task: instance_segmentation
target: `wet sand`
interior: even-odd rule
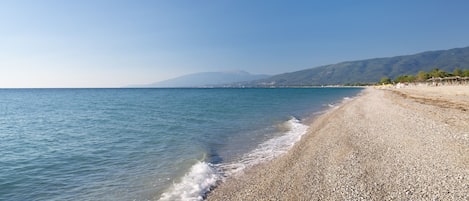
[[[469,100],[469,86],[457,88],[432,88],[428,87],[387,90],[365,89],[362,95],[316,118],[311,124],[308,133],[286,154],[270,162],[248,169],[242,174],[228,179],[209,194],[207,200],[469,200]]]

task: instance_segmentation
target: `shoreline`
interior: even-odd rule
[[[269,162],[247,169],[242,175],[227,179],[208,194],[207,200],[352,200],[363,199],[372,200],[415,199],[469,199],[469,125],[465,125],[469,120],[469,106],[453,100],[452,96],[431,97],[432,102],[425,96],[412,91],[398,90],[379,90],[367,88],[353,99],[306,122],[310,127],[309,132],[285,154]],[[452,104],[438,105],[442,101],[448,101]],[[465,92],[457,96],[466,97]]]
[[[288,108],[280,118],[273,116],[279,120],[272,121],[266,126],[258,127],[253,134],[258,134],[263,133],[262,138],[254,142],[253,135],[244,135],[247,137],[241,138],[237,137],[236,139],[251,139],[252,143],[250,148],[236,155],[232,154],[232,158],[225,157],[228,149],[213,150],[215,154],[217,151],[222,160],[219,161],[213,160],[210,157],[199,160],[194,164],[180,177],[174,182],[162,191],[155,199],[164,200],[203,200],[207,197],[208,192],[224,181],[237,176],[246,170],[276,158],[288,152],[295,143],[300,140],[302,135],[306,134],[309,127],[307,121],[329,110],[332,110],[344,102],[349,101],[353,97],[360,93],[363,89],[353,90],[341,88],[337,90],[289,90],[284,94],[288,96],[285,107]],[[298,105],[291,105],[296,102],[289,99],[293,92],[294,95],[299,93],[300,97],[307,98],[310,96],[314,99],[297,99]],[[230,146],[241,147],[235,143],[230,143]],[[274,109],[269,107],[269,111]]]

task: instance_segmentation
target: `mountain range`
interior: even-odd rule
[[[410,55],[370,59],[344,62],[316,67],[298,71],[280,74],[272,76],[264,75],[254,75],[244,71],[218,72],[207,72],[191,74],[147,85],[131,86],[132,87],[237,87],[284,87],[307,86],[336,85],[341,85],[363,83],[378,83],[382,77],[388,77],[392,79],[402,75],[415,75],[420,71],[424,71],[428,72],[436,68],[447,72],[451,72],[456,68],[469,69],[469,47],[457,48],[447,50],[431,51]]]
[[[298,86],[342,85],[344,84],[365,83],[376,83],[383,77],[388,77],[393,79],[401,75],[415,75],[420,71],[424,71],[428,72],[435,68],[449,72],[451,72],[456,68],[469,69],[469,47],[463,48],[456,48],[448,50],[433,51],[429,51],[411,55],[390,57],[386,58],[379,58],[355,61],[351,61],[317,67],[299,71],[281,74],[264,79],[243,83],[240,85],[254,87],[265,87]]]
[[[190,74],[150,84],[146,85],[130,86],[131,87],[154,88],[167,88],[190,87],[202,87],[223,86],[227,84],[257,80],[264,79],[271,76],[267,75],[263,75],[251,74],[245,71],[229,71],[225,72],[205,72]]]

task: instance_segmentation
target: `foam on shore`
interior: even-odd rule
[[[204,200],[206,194],[217,185],[217,183],[228,177],[241,172],[246,168],[264,162],[269,161],[287,152],[296,142],[300,140],[302,135],[306,133],[308,127],[295,118],[293,117],[284,124],[288,129],[283,135],[271,139],[261,144],[254,150],[242,156],[240,160],[230,163],[213,164],[205,162],[198,162],[192,166],[189,172],[183,177],[179,183],[175,183],[168,191],[162,194],[160,201],[180,200],[183,201],[195,201]]]
[[[212,164],[204,162],[198,162],[192,166],[190,170],[182,179],[180,183],[174,184],[171,190],[167,192],[163,193],[160,199],[162,201],[171,201],[175,200],[192,201],[196,201],[203,200],[205,195],[211,188],[215,186],[217,182],[222,178],[218,171],[214,168]]]
[[[254,150],[244,155],[240,160],[233,163],[225,164],[219,164],[218,166],[223,172],[225,176],[231,176],[240,172],[246,168],[251,167],[257,164],[264,162],[269,161],[287,152],[295,143],[301,139],[301,136],[305,134],[309,126],[303,124],[296,118],[292,117],[289,121],[285,122],[288,129],[288,131],[284,133],[284,135],[271,139],[261,144]]]

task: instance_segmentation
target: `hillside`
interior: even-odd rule
[[[131,87],[156,88],[165,88],[188,87],[199,87],[218,86],[231,83],[239,82],[243,82],[255,80],[262,79],[269,77],[268,75],[256,75],[243,71],[231,71],[227,72],[205,72],[190,74],[175,78],[167,80],[146,85],[132,86]]]
[[[379,81],[382,77],[386,76],[392,78],[405,74],[411,74],[415,75],[419,71],[430,71],[435,68],[438,68],[445,71],[451,72],[456,68],[469,68],[469,47],[458,48],[447,50],[425,52],[412,55],[391,57],[387,58],[380,58],[346,62],[335,64],[322,66],[294,72],[281,74],[264,79],[246,83],[242,85],[263,87],[270,86],[298,86],[321,85],[349,84],[352,83],[374,83]]]

